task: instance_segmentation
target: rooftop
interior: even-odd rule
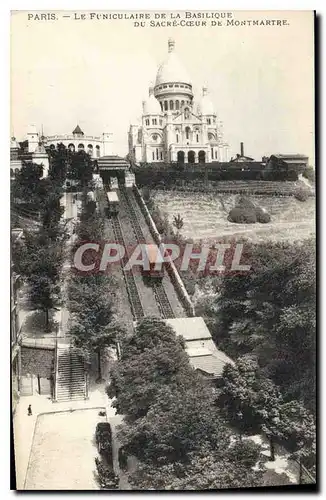
[[[192,317],[190,318],[179,318],[167,319],[166,322],[176,330],[178,335],[180,335],[186,340],[211,339],[211,335],[209,331],[203,318],[201,317]]]
[[[117,156],[104,156],[102,157],[101,157],[97,160],[98,166],[100,170],[122,169],[126,170],[129,169],[129,164],[124,158]]]
[[[214,377],[218,377],[222,374],[224,366],[227,364],[233,364],[233,361],[223,352],[218,349],[213,341],[210,333],[202,317],[195,317],[191,318],[175,318],[165,320],[168,325],[172,326],[177,335],[181,335],[186,340],[186,351],[190,359],[190,363],[194,368],[203,372],[207,375]]]
[[[84,134],[79,125],[77,125],[73,131],[72,133],[78,135],[84,135]]]

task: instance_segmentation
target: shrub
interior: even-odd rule
[[[239,206],[245,208],[252,209],[256,209],[256,206],[254,202],[253,202],[248,198],[244,196],[241,196],[238,202],[237,206]]]
[[[228,218],[229,221],[237,223],[242,223],[244,224],[260,222],[261,223],[266,223],[270,222],[271,218],[269,214],[265,210],[258,206],[248,198],[244,196],[241,196],[237,204],[230,212]]]
[[[257,222],[257,218],[256,216],[255,209],[238,206],[236,206],[229,212],[228,219],[230,222],[246,224],[255,223]]]
[[[260,223],[266,223],[270,222],[271,218],[269,213],[264,209],[260,208],[262,207],[257,207],[256,209],[256,213],[257,221]]]
[[[313,167],[306,167],[303,172],[303,177],[307,178],[310,182],[314,183],[315,181],[315,171]]]
[[[307,190],[303,189],[297,189],[294,194],[294,197],[299,201],[304,202],[308,200],[309,194]]]
[[[101,422],[97,424],[95,437],[99,453],[104,454],[108,462],[108,463],[112,464],[112,433],[110,424],[106,422]]]
[[[95,460],[98,476],[99,483],[102,489],[106,489],[110,490],[114,489],[118,489],[119,485],[119,478],[114,472],[113,468],[104,463],[96,456]]]
[[[249,440],[244,441],[236,441],[231,447],[228,452],[228,458],[232,461],[236,463],[240,463],[249,468],[254,466],[260,458],[261,450],[260,446]]]

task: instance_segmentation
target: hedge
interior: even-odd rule
[[[107,460],[108,464],[112,465],[113,461],[112,454],[112,433],[110,424],[106,422],[101,422],[97,424],[95,436],[98,449],[99,453],[104,455]]]
[[[253,202],[249,199],[245,197],[241,197],[238,202],[236,206],[229,212],[228,219],[230,222],[246,224],[252,224],[258,222],[262,223],[266,223],[270,222],[271,218],[269,214],[265,210],[258,206]]]
[[[294,196],[298,201],[305,202],[309,198],[309,194],[307,190],[303,189],[297,189],[294,194]]]
[[[231,222],[237,223],[248,224],[256,223],[257,219],[255,209],[250,208],[248,207],[236,206],[229,212],[228,219]]]

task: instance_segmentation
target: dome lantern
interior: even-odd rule
[[[168,52],[170,53],[174,50],[175,46],[175,42],[174,39],[170,38],[169,37],[168,44]]]
[[[202,87],[202,97],[198,107],[198,111],[200,115],[212,115],[216,116],[216,113],[214,109],[214,106],[208,95],[208,89],[206,85]]]

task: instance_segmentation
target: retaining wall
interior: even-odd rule
[[[195,310],[191,300],[188,294],[180,276],[172,260],[171,261],[170,257],[166,263],[166,269],[170,277],[172,283],[177,293],[179,298],[185,309],[190,317],[195,317]],[[156,244],[162,246],[162,249],[164,249],[164,244],[150,213],[143,199],[139,190],[135,184],[133,188],[135,195],[136,199],[140,207],[146,221],[148,225],[152,236]]]

